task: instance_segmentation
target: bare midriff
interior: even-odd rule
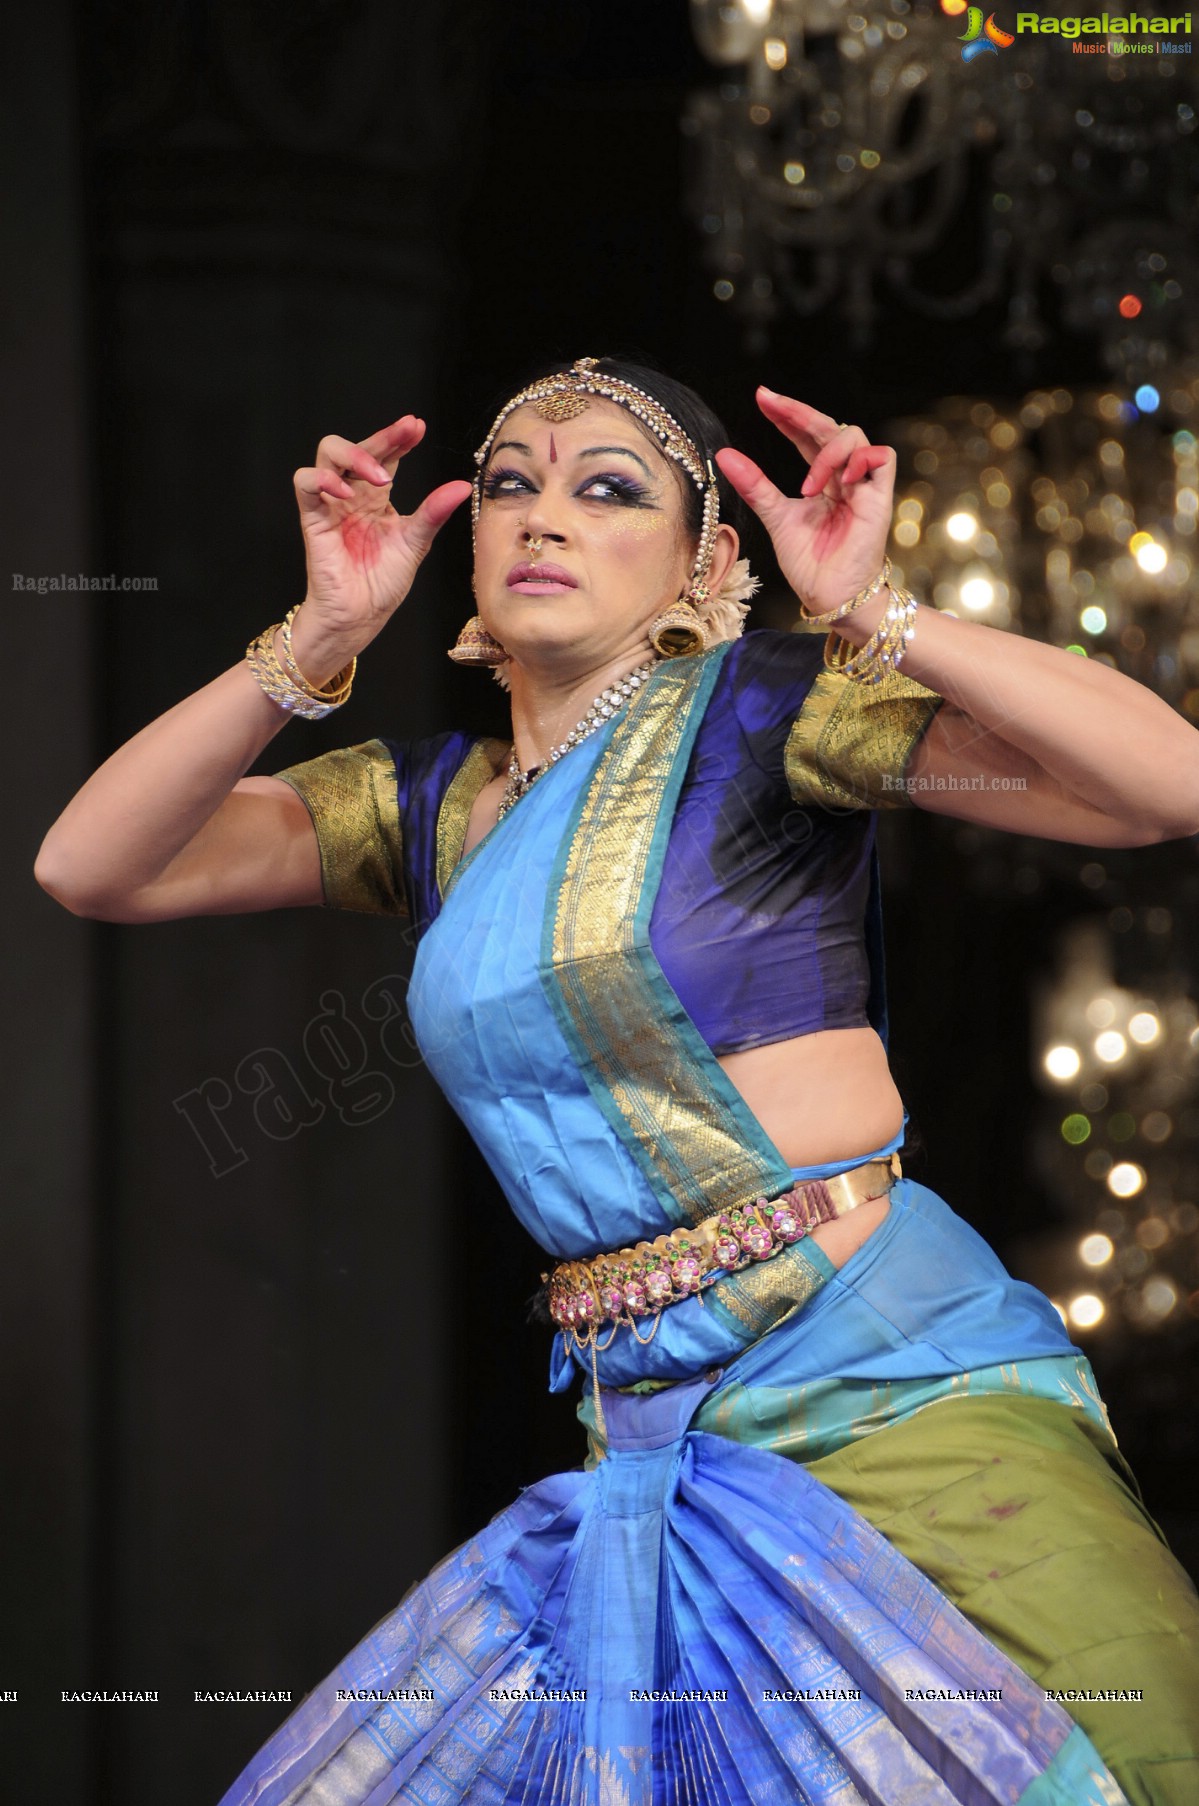
[[[817,1031],[748,1050],[718,1056],[718,1062],[762,1128],[790,1166],[800,1167],[844,1160],[847,1166],[895,1137],[903,1124],[903,1106],[880,1038],[873,1028],[865,1026]],[[843,1218],[817,1227],[811,1235],[835,1266],[841,1267],[882,1221],[889,1207],[886,1197],[864,1203]],[[473,804],[464,843],[465,856],[494,825],[505,782],[501,777],[486,786]]]
[[[881,1039],[873,1028],[863,1026],[818,1031],[745,1051],[718,1056],[718,1062],[772,1142],[794,1168],[842,1160],[848,1165],[894,1138],[903,1125],[903,1103],[893,1079]],[[882,1221],[889,1207],[885,1198],[864,1203],[844,1217],[814,1229],[812,1237],[836,1266],[841,1266]]]

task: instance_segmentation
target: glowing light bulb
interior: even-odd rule
[[[988,578],[976,577],[966,580],[960,587],[960,599],[964,607],[973,611],[980,611],[990,606],[995,596],[994,587]]]
[[[950,538],[959,543],[966,543],[974,537],[978,530],[978,520],[967,511],[957,511],[946,519],[946,530]]]
[[[1136,318],[1142,310],[1142,301],[1136,296],[1130,293],[1123,295],[1118,304],[1118,310],[1121,316],[1126,319]]]
[[[1139,567],[1148,574],[1158,574],[1166,568],[1169,556],[1166,548],[1154,541],[1150,540],[1133,553]]]
[[[1116,1162],[1108,1172],[1106,1181],[1109,1189],[1116,1197],[1133,1197],[1142,1190],[1146,1182],[1146,1175],[1144,1169],[1134,1162]]]
[[[1160,405],[1160,392],[1150,384],[1143,384],[1136,390],[1134,398],[1137,407],[1143,413],[1150,413],[1156,411]]]
[[[785,42],[778,38],[767,38],[763,47],[764,57],[769,68],[773,71],[781,71],[787,65],[787,47]]]
[[[1071,1299],[1067,1308],[1069,1321],[1076,1327],[1083,1329],[1095,1327],[1105,1316],[1106,1308],[1102,1299],[1091,1293],[1081,1293]]]
[[[1052,1079],[1066,1082],[1076,1076],[1081,1066],[1081,1057],[1077,1048],[1069,1044],[1059,1044],[1047,1049],[1043,1059],[1044,1070]]]
[[[1079,618],[1080,626],[1088,633],[1095,635],[1103,632],[1107,625],[1107,614],[1100,606],[1092,605],[1082,609]]]
[[[1136,1043],[1146,1045],[1156,1040],[1162,1031],[1159,1018],[1152,1011],[1141,1011],[1134,1014],[1129,1021],[1129,1034]]]
[[[741,9],[749,22],[755,25],[765,25],[771,16],[773,0],[740,0]]]
[[[1099,1267],[1109,1263],[1114,1253],[1114,1243],[1107,1235],[1100,1233],[1092,1233],[1083,1238],[1079,1245],[1079,1254],[1083,1263],[1091,1267]]]
[[[1115,1064],[1124,1058],[1127,1052],[1127,1043],[1124,1036],[1117,1030],[1106,1030],[1094,1039],[1094,1050],[1098,1058],[1106,1064]]]

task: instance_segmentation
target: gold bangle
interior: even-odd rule
[[[871,638],[863,647],[854,649],[840,635],[830,632],[825,648],[824,659],[826,668],[852,680],[877,685],[889,674],[899,669],[908,642],[914,637],[917,601],[909,592],[889,585],[891,600]]]
[[[275,635],[290,624],[293,608],[286,623],[276,623],[258,636],[246,649],[246,659],[253,676],[266,695],[286,712],[311,720],[318,720],[342,705],[349,697],[357,662],[356,656],[323,690],[318,690],[304,679],[291,659],[296,676],[290,675],[280,663],[274,648]]]
[[[292,643],[293,620],[301,605],[297,604],[289,611],[281,625],[281,638],[284,665],[295,686],[311,699],[320,702],[332,702],[336,707],[348,697],[356,669],[356,656],[322,688],[315,687],[304,677],[295,658]]]
[[[860,608],[875,596],[880,588],[890,587],[891,561],[887,555],[879,573],[850,600],[837,608],[820,614],[810,614],[800,606],[804,619],[815,626],[829,626]]]

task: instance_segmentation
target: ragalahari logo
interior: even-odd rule
[[[984,19],[982,8],[976,5],[966,6],[962,0],[942,0],[942,10],[951,15],[967,13],[967,29],[960,36],[963,42],[962,59],[967,62],[984,53],[997,54],[999,49],[1011,47],[1015,36],[997,25],[993,13],[988,13]]]

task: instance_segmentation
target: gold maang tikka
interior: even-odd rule
[[[491,447],[504,421],[517,408],[528,403],[544,418],[556,423],[573,419],[587,409],[593,396],[609,400],[629,410],[654,437],[663,453],[681,467],[703,495],[703,514],[698,548],[686,588],[676,604],[651,626],[651,633],[662,624],[665,629],[660,650],[666,655],[701,649],[705,641],[704,630],[694,607],[707,599],[706,579],[711,564],[719,520],[719,497],[716,474],[709,459],[705,464],[693,440],[670,412],[648,392],[622,379],[599,372],[596,357],[582,357],[566,372],[537,379],[512,398],[498,414],[484,442],[475,455],[476,473],[472,487],[472,540],[482,502],[482,475]]]

